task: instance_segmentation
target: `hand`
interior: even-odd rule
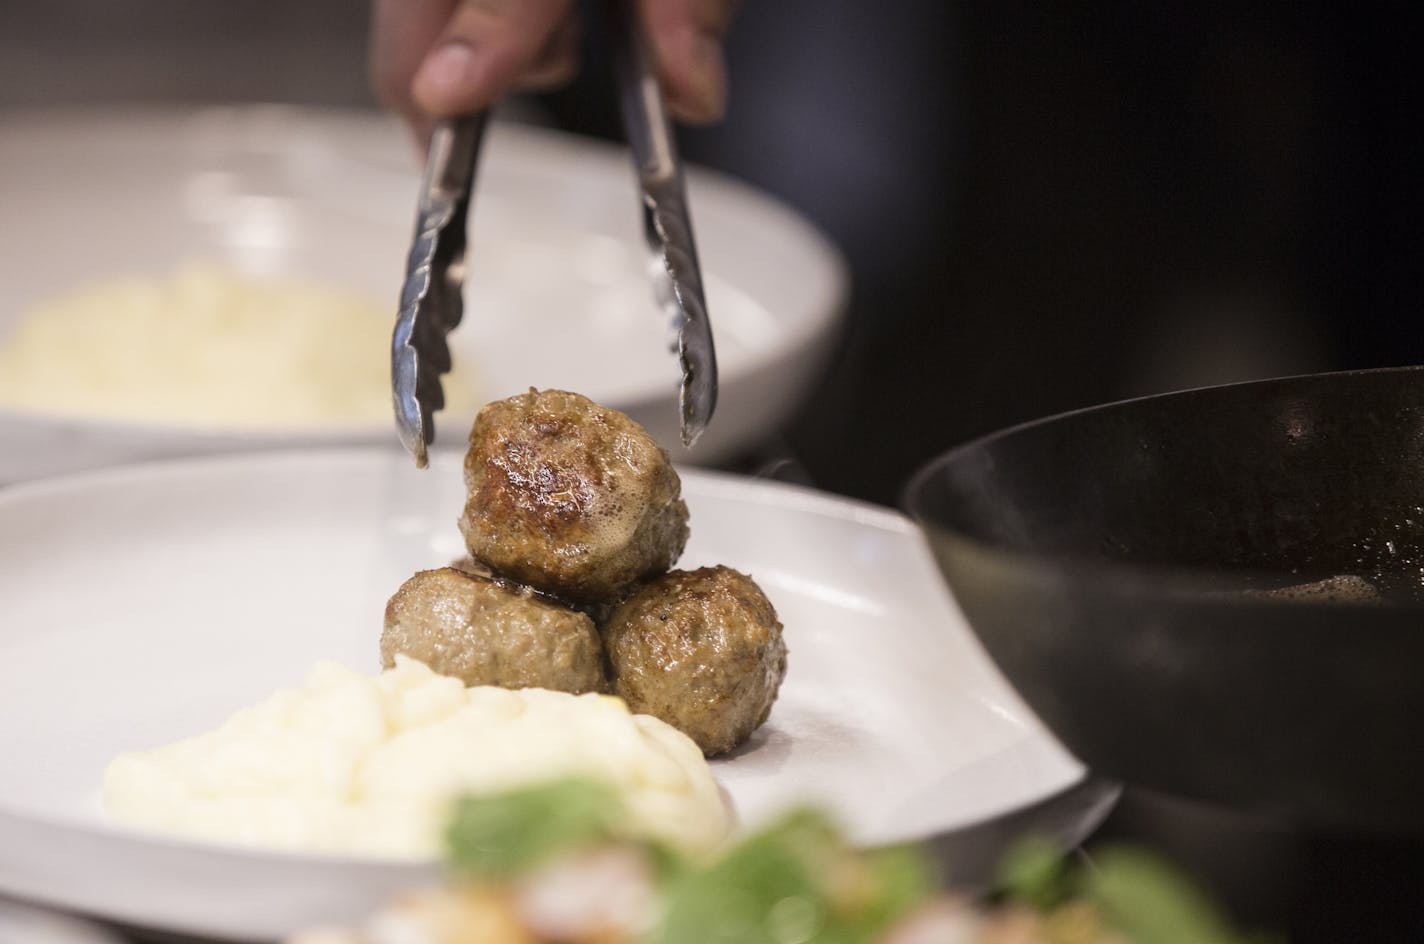
[[[370,71],[376,91],[388,105],[409,120],[423,141],[437,118],[471,113],[489,105],[514,88],[546,87],[567,81],[576,70],[578,27],[571,0],[373,0]],[[737,0],[639,0],[638,4],[666,100],[672,115],[689,123],[708,123],[721,119],[726,103],[726,75],[721,43]]]

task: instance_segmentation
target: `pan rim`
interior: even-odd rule
[[[1051,425],[1059,425],[1079,417],[1111,412],[1149,403],[1194,398],[1245,388],[1264,390],[1326,379],[1336,383],[1351,377],[1424,374],[1424,365],[1393,366],[1307,373],[1194,387],[1093,404],[1029,420],[989,432],[944,450],[922,464],[901,489],[898,505],[920,528],[933,547],[936,534],[947,537],[997,565],[1036,568],[1042,576],[1089,584],[1098,589],[1109,588],[1119,597],[1146,597],[1207,605],[1218,599],[1223,606],[1277,609],[1283,604],[1280,599],[1245,596],[1221,590],[1224,578],[1249,574],[1291,576],[1283,571],[1266,568],[1237,568],[1105,560],[1084,554],[1016,549],[969,533],[960,528],[933,521],[922,505],[927,485],[945,468],[968,454]],[[1350,614],[1353,619],[1371,613],[1424,613],[1424,601],[1391,599],[1386,603],[1344,600],[1292,600],[1287,604],[1294,609]]]

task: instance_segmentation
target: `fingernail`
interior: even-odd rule
[[[415,75],[412,85],[412,95],[418,104],[429,111],[439,113],[458,106],[458,101],[467,96],[466,89],[474,77],[477,61],[474,50],[469,44],[461,41],[452,41],[443,45],[427,56]]]
[[[696,100],[695,104],[704,120],[713,121],[723,118],[726,106],[726,68],[721,42],[714,36],[707,34],[698,34],[692,44],[690,62],[691,91]]]

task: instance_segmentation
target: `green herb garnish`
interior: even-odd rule
[[[457,803],[447,837],[449,860],[459,874],[493,883],[518,878],[557,858],[610,842],[632,843],[647,852],[664,901],[660,919],[647,938],[648,944],[872,944],[936,892],[937,882],[923,848],[906,846],[867,852],[855,850],[830,818],[814,810],[797,810],[735,844],[710,863],[689,860],[656,843],[632,840],[620,830],[624,812],[616,789],[591,779],[569,778],[499,794],[467,797]],[[1163,858],[1143,849],[1109,846],[1094,852],[1092,866],[1073,865],[1052,842],[1039,839],[1018,844],[1003,860],[998,876],[999,897],[1036,911],[1042,940],[1064,944],[1099,940],[1106,927],[1131,944],[1245,944],[1262,939],[1240,936],[1197,884]]]
[[[1092,853],[1092,866],[1071,868],[1060,849],[1045,839],[1030,839],[1012,848],[999,867],[999,889],[1006,898],[1033,907],[1051,925],[1056,919],[1082,917],[1090,908],[1105,925],[1112,928],[1133,944],[1240,944],[1260,940],[1239,935],[1207,895],[1189,876],[1158,854],[1136,847],[1108,846]]]
[[[1073,894],[1072,882],[1062,851],[1051,841],[1041,838],[1031,838],[1015,844],[998,864],[997,885],[1008,898],[1028,905],[1039,911],[1047,911],[1065,902]]]
[[[1106,848],[1092,855],[1096,868],[1084,876],[1084,896],[1100,909],[1107,923],[1122,932],[1137,944],[1244,944],[1248,939],[1238,934],[1206,894],[1183,872],[1160,856],[1143,849],[1118,846]]]
[[[500,794],[465,796],[457,802],[446,835],[448,860],[459,873],[482,879],[502,879],[520,875],[561,855],[615,838],[622,809],[617,791],[606,784],[583,778],[567,778]]]
[[[905,847],[865,855],[854,851],[831,821],[820,813],[802,809],[790,814],[739,843],[705,869],[689,871],[669,889],[665,917],[653,940],[662,944],[868,944],[931,892],[932,883],[926,862],[916,849]]]

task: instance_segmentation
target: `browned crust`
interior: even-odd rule
[[[603,628],[612,688],[636,712],[654,715],[687,733],[709,757],[735,748],[768,718],[785,673],[787,652],[779,619],[770,601],[751,578],[728,567],[712,567],[691,571],[673,571],[648,583],[615,608]]]
[[[487,405],[474,422],[464,466],[468,498],[460,526],[471,555],[499,575],[579,604],[607,602],[622,595],[633,584],[668,570],[680,555],[688,537],[687,508],[680,496],[680,481],[667,455],[637,422],[577,394],[557,390],[533,391]]]
[[[391,667],[398,653],[420,660],[436,672],[461,679],[466,685],[495,685],[511,689],[535,687],[579,693],[606,689],[601,641],[591,618],[528,591],[451,568],[418,572],[404,584],[388,602],[380,647],[383,666]]]

